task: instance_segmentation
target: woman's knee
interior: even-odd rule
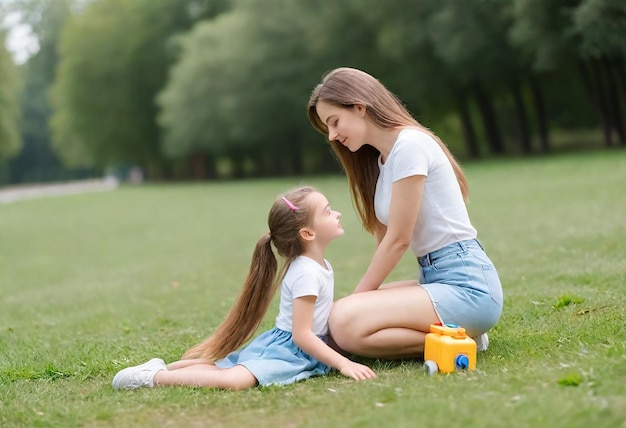
[[[350,323],[354,313],[353,306],[347,297],[339,300],[334,303],[329,317],[329,326],[332,330],[332,327],[341,328],[345,325]]]
[[[350,299],[344,298],[335,302],[328,321],[330,333],[337,344],[343,349],[350,350],[352,346],[351,345],[359,336],[359,324],[356,319],[358,314]]]

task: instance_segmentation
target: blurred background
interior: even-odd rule
[[[367,70],[395,92],[420,121],[441,136],[461,162],[487,158],[536,156],[575,150],[607,150],[626,146],[626,2],[622,0],[223,0],[0,0],[0,186],[72,180],[112,175],[122,180],[202,180],[316,174],[340,170],[322,137],[308,123],[305,112],[309,94],[325,72],[342,65]]]

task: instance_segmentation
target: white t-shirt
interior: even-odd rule
[[[374,203],[375,213],[381,223],[388,225],[393,182],[415,175],[426,176],[422,202],[410,245],[412,252],[417,256],[422,256],[447,245],[461,240],[474,239],[477,235],[476,229],[471,224],[458,182],[448,158],[437,142],[425,132],[415,129],[404,129],[400,133],[384,165],[379,157],[380,174],[377,182]]]
[[[334,275],[333,270],[329,262],[325,260],[326,269],[310,258],[305,256],[298,256],[290,265],[282,281],[279,313],[276,319],[276,327],[285,331],[292,332],[293,299],[305,296],[317,296],[314,309],[312,332],[317,335],[326,335],[328,331],[328,318],[332,307],[334,294]]]

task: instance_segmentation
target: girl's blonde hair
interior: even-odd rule
[[[307,197],[317,190],[307,186],[298,188],[282,196],[294,206],[295,210],[281,197],[273,203],[268,216],[268,224],[270,233],[261,237],[255,247],[249,272],[240,295],[224,320],[210,337],[186,351],[182,357],[184,359],[205,358],[213,360],[219,359],[236,350],[251,338],[261,322],[290,263],[298,256],[302,254],[304,249],[300,237],[300,230],[312,223],[313,211],[307,204]],[[286,260],[277,281],[277,260],[272,249],[272,242],[279,255]]]
[[[431,131],[422,125],[411,115],[398,98],[374,77],[360,70],[345,67],[333,70],[324,76],[321,83],[316,86],[310,96],[307,113],[309,120],[315,129],[324,135],[328,135],[328,129],[318,116],[316,106],[321,101],[344,108],[351,108],[358,104],[366,107],[366,113],[373,123],[383,129],[389,129],[405,126],[414,126],[431,136],[441,147],[452,165],[464,199],[468,199],[468,184],[462,169],[446,145]],[[374,212],[374,195],[379,172],[378,161],[379,151],[370,145],[364,145],[354,153],[336,141],[330,141],[331,148],[341,163],[347,175],[353,202],[365,229],[370,233],[374,233],[379,224]]]

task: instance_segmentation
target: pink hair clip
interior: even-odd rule
[[[297,211],[298,209],[299,208],[294,205],[288,200],[284,197],[282,197],[282,199],[287,205],[291,210],[293,212]]]

